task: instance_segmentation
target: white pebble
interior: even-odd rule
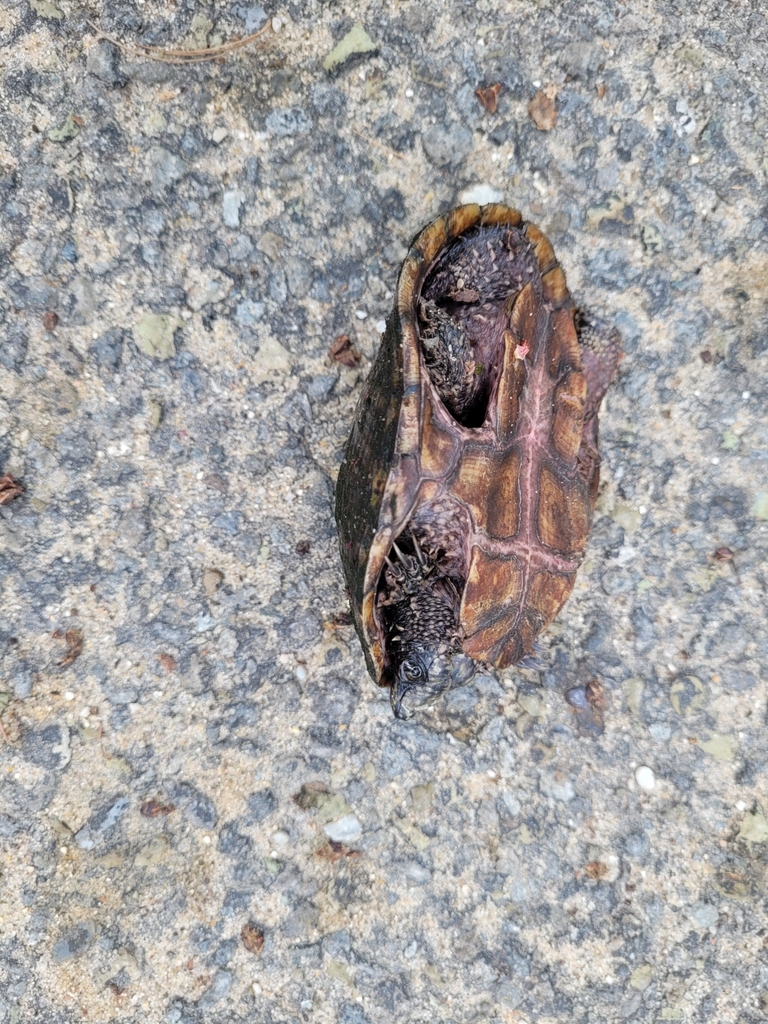
[[[281,850],[287,846],[290,840],[289,834],[283,830],[277,830],[273,836],[273,843],[276,849]]]
[[[462,205],[473,204],[484,205],[492,203],[500,203],[503,199],[503,193],[486,183],[479,183],[467,189],[460,193],[459,200]]]
[[[65,691],[64,696],[65,700],[70,701],[74,700],[75,694],[71,691]]]
[[[305,667],[301,665],[297,667],[295,675],[300,682],[306,681],[308,675],[307,671]]]
[[[324,832],[331,839],[338,842],[347,842],[356,838],[360,835],[361,829],[360,822],[354,814],[347,814],[337,821],[328,824],[324,826]]]
[[[272,25],[273,31],[278,32],[282,29],[283,23],[281,17],[274,17],[272,20]]]
[[[746,401],[751,397],[751,392],[749,391],[745,391],[743,392],[742,393],[742,399]]]
[[[355,311],[355,316],[360,320],[365,320],[369,314],[364,310],[360,309]]]
[[[635,778],[640,788],[646,791],[650,791],[654,789],[655,785],[655,775],[652,769],[647,766],[639,766],[635,773]]]
[[[407,88],[405,91],[405,96],[408,98],[412,98],[414,95],[414,90],[411,88]]]
[[[376,325],[375,325],[377,333],[384,334],[386,330],[386,321],[383,319],[377,321]]]

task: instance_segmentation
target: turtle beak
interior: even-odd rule
[[[395,717],[399,720],[407,720],[414,716],[414,708],[404,705],[404,698],[409,694],[413,687],[404,681],[396,680],[391,688],[390,695],[390,702]]]

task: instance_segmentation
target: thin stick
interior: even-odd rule
[[[351,128],[353,133],[371,145],[382,150],[389,155],[401,160],[407,159],[401,154],[380,142],[367,136],[355,128]]]
[[[124,51],[133,55],[172,64],[190,64],[214,60],[244,47],[259,39],[266,31],[270,25],[269,21],[258,31],[240,40],[236,40],[219,46],[192,50],[170,50],[141,43],[137,47],[122,41],[105,33],[96,25],[90,21],[86,23],[102,38]]]

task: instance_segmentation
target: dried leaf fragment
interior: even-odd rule
[[[170,655],[166,653],[160,653],[158,656],[158,660],[166,672],[170,673],[175,670],[177,664],[174,658]]]
[[[7,506],[24,492],[24,487],[9,474],[5,474],[0,479],[0,506]]]
[[[320,848],[317,852],[317,856],[321,859],[334,863],[346,858],[359,858],[361,855],[360,851],[347,848],[342,842],[329,840],[328,844]]]
[[[593,708],[601,708],[605,706],[604,690],[601,682],[597,679],[591,679],[586,686],[586,693],[587,699]]]
[[[595,860],[586,864],[585,869],[585,873],[589,879],[596,880],[603,878],[607,875],[609,870],[607,865],[600,861]]]
[[[358,21],[326,57],[323,62],[323,67],[326,71],[333,72],[338,68],[352,55],[376,51],[377,47],[360,22]]]
[[[167,804],[163,804],[156,800],[151,799],[143,802],[140,806],[140,813],[143,817],[152,818],[161,815],[166,816],[175,810],[175,806],[171,803]]]
[[[293,795],[292,800],[303,810],[307,810],[316,806],[322,795],[328,793],[328,789],[324,783],[318,780],[303,784],[299,792]]]
[[[555,99],[557,92],[556,86],[549,85],[537,92],[529,104],[529,115],[538,129],[544,131],[548,131],[555,127],[557,119],[557,113],[555,103]]]
[[[51,129],[48,133],[48,137],[52,142],[57,143],[65,144],[75,138],[80,134],[82,119],[78,118],[71,112],[59,127]]]
[[[496,83],[490,86],[476,89],[476,95],[484,109],[489,113],[496,113],[498,104],[498,97],[501,91],[502,87],[500,83]]]
[[[356,367],[360,361],[361,357],[360,353],[353,347],[350,337],[344,334],[337,337],[333,342],[329,351],[329,355],[331,359],[345,366],[352,368]]]
[[[712,556],[715,561],[724,562],[731,561],[734,557],[734,552],[728,546],[721,546],[716,549]]]
[[[54,639],[64,639],[67,648],[63,658],[58,663],[59,667],[66,667],[70,665],[81,655],[83,648],[83,631],[77,628],[71,628],[65,632],[58,628],[52,635]]]
[[[263,949],[265,940],[263,931],[255,925],[247,922],[242,928],[241,933],[241,940],[246,950],[255,955],[260,954]]]

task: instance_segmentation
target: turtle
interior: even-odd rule
[[[572,591],[590,529],[599,481],[598,409],[622,358],[620,335],[610,324],[577,308],[567,288],[565,276],[545,235],[518,211],[501,204],[459,206],[426,226],[415,238],[401,267],[392,313],[358,404],[337,478],[336,511],[341,556],[354,622],[373,681],[389,689],[394,716],[405,719],[450,688],[469,681],[481,663],[496,669],[535,665],[537,636],[555,619]]]

